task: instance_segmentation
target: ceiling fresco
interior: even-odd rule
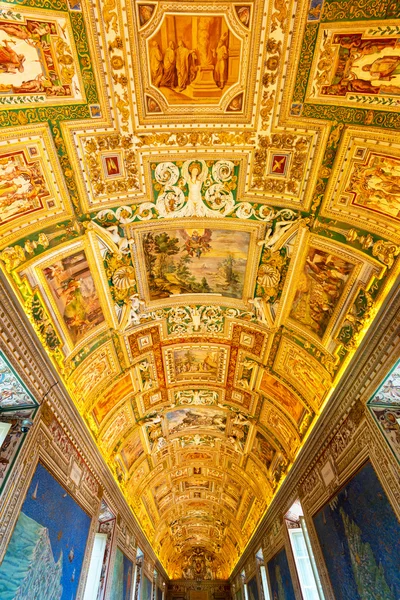
[[[66,0],[23,0],[0,4],[0,265],[19,303],[56,368],[150,543],[171,578],[228,578],[366,332],[397,278],[400,258],[400,4],[362,0],[274,0],[266,2],[145,2]]]

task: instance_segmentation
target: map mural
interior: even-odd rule
[[[38,600],[69,600],[76,597],[91,519],[56,480],[44,466],[39,463],[36,469],[5,556],[0,567],[0,593],[3,598],[28,597],[33,589]]]
[[[358,600],[365,597],[367,588],[369,594],[383,596],[389,600],[395,600],[400,591],[400,579],[396,563],[399,552],[399,524],[382,487],[370,463],[367,463],[344,487],[337,495],[314,516],[314,522],[331,581],[335,590],[335,596],[340,600],[350,597]],[[377,527],[382,534],[376,537]]]

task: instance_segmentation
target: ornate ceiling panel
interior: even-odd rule
[[[394,283],[399,270],[400,158],[400,9],[396,3],[330,0],[254,2],[148,2],[56,0],[0,3],[0,207],[1,265],[13,291],[97,443],[134,514],[171,577],[228,577],[348,364],[353,353]]]

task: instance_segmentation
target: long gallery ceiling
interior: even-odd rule
[[[152,546],[171,577],[191,577],[196,564],[206,578],[228,577],[362,338],[394,282],[399,269],[400,161],[400,5],[396,0],[214,1],[27,0],[0,6],[0,202],[1,266],[15,294],[89,429]]]

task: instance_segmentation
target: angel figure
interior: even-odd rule
[[[186,251],[189,257],[194,258],[194,257],[199,258],[201,257],[203,253],[207,253],[212,249],[210,244],[212,233],[210,229],[205,229],[203,234],[196,230],[194,230],[190,236],[185,230],[181,230],[182,237],[184,238],[185,242],[184,250]]]
[[[182,216],[186,216],[188,217],[195,216],[202,217],[206,216],[207,211],[202,199],[201,191],[203,183],[208,175],[208,169],[204,160],[197,161],[185,161],[182,167],[182,176],[189,189],[187,204],[182,211]]]

